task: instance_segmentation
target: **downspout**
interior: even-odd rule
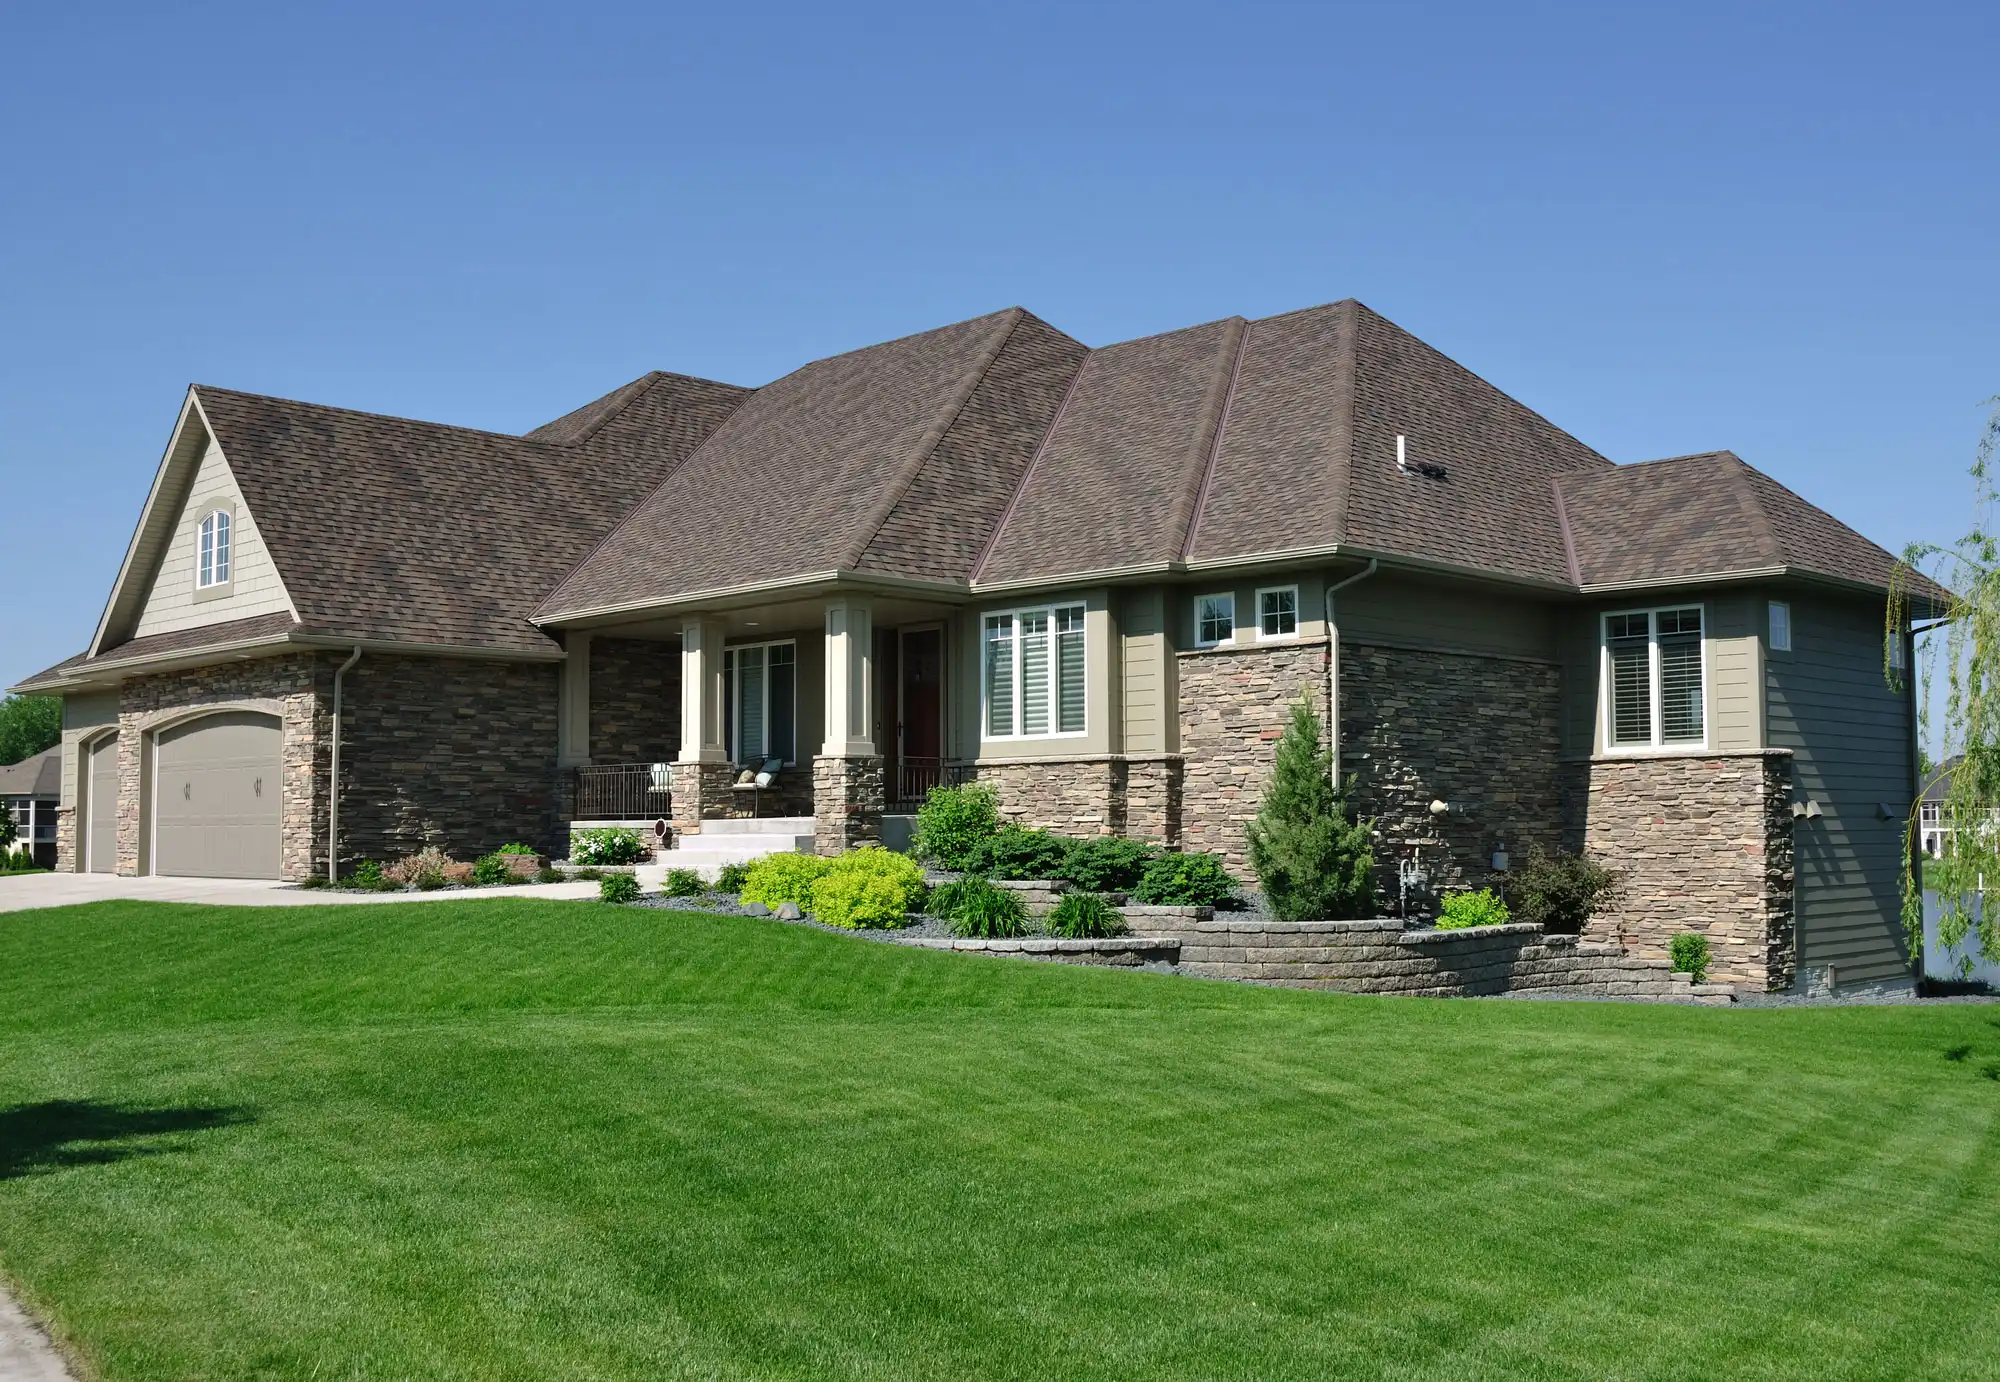
[[[1340,669],[1339,636],[1335,599],[1336,592],[1375,575],[1379,568],[1379,559],[1371,558],[1364,569],[1345,579],[1326,587],[1324,596],[1325,618],[1329,642],[1328,687],[1328,729],[1331,769],[1331,783],[1337,796],[1341,791],[1342,773],[1340,718]]]
[[[337,883],[338,849],[338,803],[339,799],[342,697],[344,676],[362,657],[362,648],[357,644],[347,660],[336,669],[333,682],[329,798],[329,850],[328,883]]]

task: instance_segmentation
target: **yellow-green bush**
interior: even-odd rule
[[[752,864],[744,881],[739,897],[741,904],[761,903],[773,909],[785,902],[791,902],[806,910],[811,910],[812,886],[827,870],[833,862],[816,856],[794,853],[779,853],[763,857]]]
[[[842,927],[896,927],[904,924],[908,913],[922,904],[926,891],[921,868],[911,858],[874,846],[849,852],[830,861],[824,873],[812,884],[811,914],[822,923]]]

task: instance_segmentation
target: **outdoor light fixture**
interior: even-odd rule
[[[1435,799],[1430,803],[1429,810],[1434,817],[1441,817],[1449,813],[1451,805],[1440,799]]]
[[[1495,872],[1506,872],[1509,868],[1509,857],[1503,842],[1497,842],[1491,858],[1491,866]]]

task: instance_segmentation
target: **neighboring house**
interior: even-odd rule
[[[1946,822],[1945,809],[1950,787],[1950,776],[1963,760],[1962,755],[1953,755],[1939,764],[1924,782],[1919,798],[1919,839],[1922,852],[1931,857],[1940,857],[1956,828]],[[2000,820],[2000,810],[1988,810],[1988,821]]]
[[[1497,858],[1568,843],[1598,852],[1628,877],[1617,929],[1649,953],[1683,929],[1710,934],[1724,978],[1783,989],[1803,965],[1874,983],[1908,977],[1897,914],[1900,823],[1916,793],[1912,701],[1879,668],[1888,553],[1725,451],[1620,467],[1367,308],[1351,301],[1254,321],[1235,318],[1092,350],[1018,308],[821,360],[755,390],[656,372],[520,438],[191,387],[110,599],[86,651],[21,686],[64,697],[63,868],[300,877],[325,867],[333,832],[344,865],[437,842],[465,857],[516,838],[559,849],[577,768],[638,775],[671,763],[673,815],[684,832],[739,809],[738,764],[784,763],[763,804],[836,849],[873,838],[938,780],[990,780],[1010,816],[1073,833],[1110,832],[1225,853],[1236,867],[1289,703],[1302,694],[1332,719],[1339,762],[1378,828],[1386,895],[1411,859],[1430,889],[1489,882]]]
[[[58,746],[11,765],[0,766],[0,808],[12,818],[17,832],[12,851],[28,849],[39,867],[55,868],[57,857],[57,831],[63,752]]]

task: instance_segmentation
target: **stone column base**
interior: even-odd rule
[[[673,825],[679,833],[699,833],[702,820],[727,818],[733,809],[731,787],[736,771],[734,765],[721,762],[675,762],[671,768]]]
[[[815,852],[828,858],[865,844],[880,844],[885,797],[884,760],[879,756],[845,758],[816,756],[813,769],[815,836]]]
[[[59,807],[57,814],[56,853],[55,872],[72,873],[77,871],[76,826],[76,811],[74,807]]]

